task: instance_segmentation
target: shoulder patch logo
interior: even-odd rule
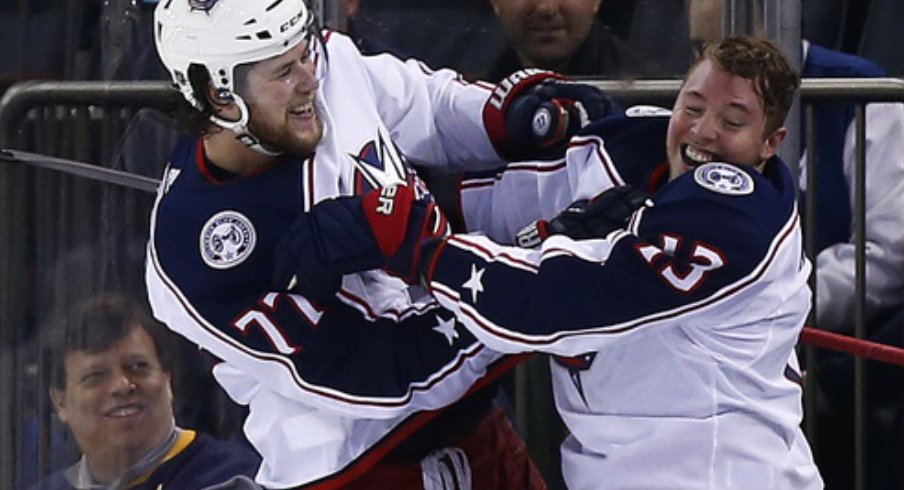
[[[256,232],[250,220],[245,216],[235,211],[223,211],[216,214],[206,222],[202,229],[200,239],[200,250],[202,258],[207,265],[215,269],[227,269],[240,264],[249,257],[256,243]]]
[[[634,118],[639,117],[652,117],[671,116],[672,111],[668,109],[651,105],[637,105],[628,108],[625,112],[626,117]]]
[[[754,189],[754,181],[752,177],[742,170],[730,164],[713,162],[701,165],[694,172],[694,179],[700,186],[721,194],[741,196],[751,194]]]

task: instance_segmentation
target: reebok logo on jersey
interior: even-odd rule
[[[201,257],[207,265],[215,269],[225,269],[233,267],[245,261],[250,255],[256,243],[256,232],[250,220],[242,214],[235,211],[223,211],[216,214],[208,220],[202,228],[199,242]]]

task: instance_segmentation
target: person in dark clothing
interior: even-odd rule
[[[248,447],[240,443],[216,439],[204,433],[182,428],[174,423],[170,335],[163,326],[153,320],[140,304],[122,295],[103,293],[78,304],[62,319],[43,332],[45,362],[50,366],[49,394],[58,417],[70,430],[83,455],[76,463],[45,478],[35,486],[35,490],[106,489],[146,490],[165,488],[239,490],[260,489],[252,480],[260,463],[260,457]]]
[[[498,80],[521,68],[530,67],[544,68],[572,76],[590,76],[610,78],[647,78],[664,75],[654,62],[645,59],[599,20],[597,14],[602,0],[491,0],[494,11],[499,19],[509,41],[510,45],[486,76],[488,80]]]

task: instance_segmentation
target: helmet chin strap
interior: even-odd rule
[[[235,137],[249,148],[254,151],[267,156],[277,156],[282,154],[282,151],[273,151],[266,148],[262,145],[259,139],[251,133],[247,126],[250,116],[250,112],[242,97],[234,93],[230,95],[233,102],[239,107],[240,113],[240,118],[236,121],[231,121],[214,114],[210,115],[210,120],[217,125],[234,133]]]

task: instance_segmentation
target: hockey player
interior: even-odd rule
[[[809,310],[810,292],[807,281],[812,266],[803,254],[793,178],[775,152],[786,134],[783,124],[800,78],[775,46],[765,40],[734,36],[708,48],[688,74],[669,118],[650,110],[634,110],[593,123],[571,142],[566,164],[582,167],[590,160],[616,184],[644,185],[653,193],[648,201],[626,187],[613,188],[588,201],[579,201],[553,219],[528,229],[523,242],[546,238],[537,250],[503,246],[484,236],[410,237],[393,247],[383,234],[373,233],[374,223],[403,222],[406,230],[423,228],[425,205],[405,195],[383,190],[399,216],[387,217],[366,200],[347,198],[321,203],[308,216],[320,247],[330,248],[338,235],[347,241],[352,223],[363,222],[357,241],[371,246],[368,258],[354,257],[362,267],[379,264],[399,277],[423,279],[434,296],[486,345],[503,352],[545,352],[557,356],[551,364],[557,407],[571,433],[563,443],[563,475],[570,489],[630,488],[707,489],[819,489],[823,484],[799,424],[802,417],[800,371],[794,348]],[[344,257],[313,256],[296,247],[299,267],[341,267]]]
[[[403,62],[388,55],[362,57],[348,38],[336,32],[321,32],[303,1],[171,0],[159,3],[154,21],[158,53],[190,106],[190,115],[203,135],[183,140],[176,148],[163,178],[153,213],[146,274],[150,302],[156,317],[221,360],[213,374],[232,398],[250,409],[244,427],[248,439],[264,458],[256,481],[269,488],[306,487],[392,489],[473,488],[545,488],[522,443],[500,410],[490,408],[489,394],[477,393],[456,404],[431,426],[424,425],[438,414],[419,410],[439,407],[490,381],[516,362],[484,348],[429,296],[417,297],[404,282],[381,271],[344,276],[310,271],[295,281],[330,287],[330,295],[305,297],[295,293],[317,288],[269,289],[276,253],[304,239],[306,231],[292,224],[320,200],[362,194],[392,184],[405,184],[408,193],[430,199],[408,163],[444,169],[489,169],[529,154],[552,158],[543,172],[525,168],[522,172],[565,182],[536,188],[525,200],[545,203],[547,213],[568,204],[580,179],[561,170],[566,141],[558,138],[608,110],[608,100],[597,90],[562,82],[549,72],[519,72],[496,86],[467,83],[451,70],[432,71],[416,61]],[[503,213],[486,222],[511,238],[519,225],[543,215],[537,206],[525,206],[517,223]],[[556,196],[540,198],[553,188]]]

